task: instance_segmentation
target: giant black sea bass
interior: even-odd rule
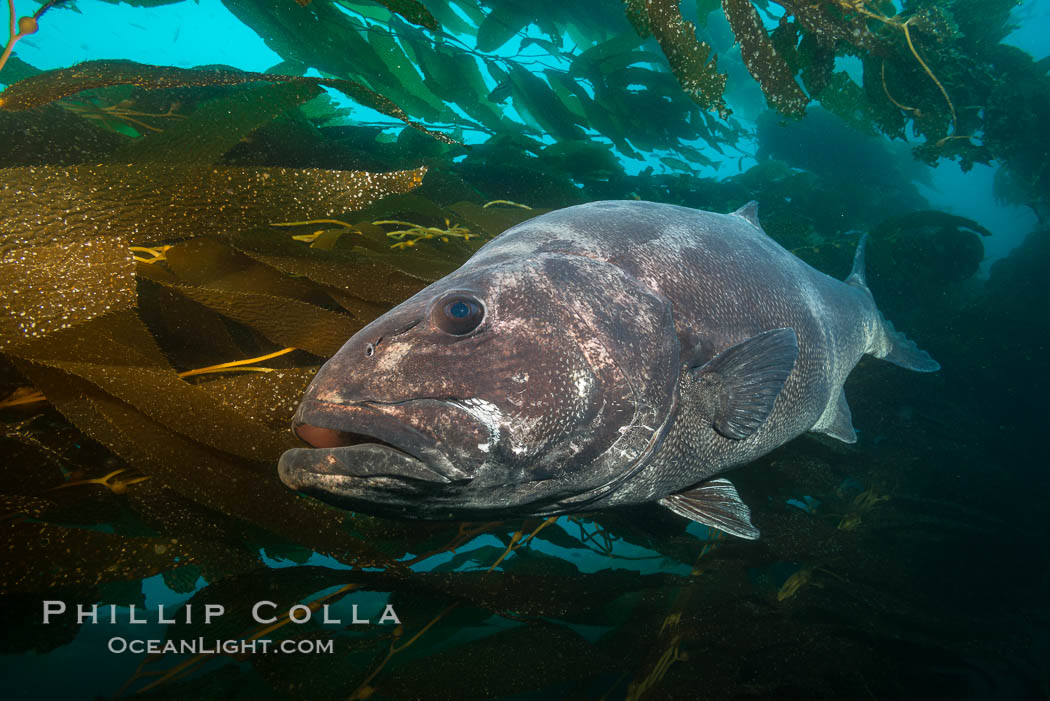
[[[416,294],[354,335],[322,368],[309,387],[294,420],[294,431],[311,447],[287,451],[280,460],[280,476],[288,486],[348,509],[406,518],[471,520],[520,515],[546,516],[654,501],[685,517],[745,538],[759,537],[748,509],[724,474],[811,430],[848,442],[856,441],[842,383],[865,352],[917,372],[936,371],[938,364],[882,318],[865,283],[862,243],[847,281],[833,280],[792,255],[761,230],[753,203],[729,215],[640,201],[605,201],[561,209],[516,225],[483,247],[460,269]]]

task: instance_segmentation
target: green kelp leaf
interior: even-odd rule
[[[378,678],[376,684],[379,694],[392,698],[424,698],[436,700],[466,701],[492,698],[494,691],[509,696],[546,689],[554,696],[560,695],[552,689],[567,682],[587,679],[616,671],[614,663],[602,655],[581,636],[565,627],[536,623],[506,630],[427,656],[404,662],[395,659],[391,664],[391,671]],[[542,664],[536,664],[537,651],[542,651]]]
[[[501,47],[529,25],[533,19],[532,14],[527,10],[527,6],[512,2],[504,2],[495,5],[485,18],[477,29],[476,42],[477,50],[488,53],[493,52]]]
[[[75,585],[96,585],[107,581],[138,580],[175,568],[178,564],[190,562],[190,554],[181,547],[176,539],[154,538],[134,538],[93,530],[63,527],[51,524],[21,521],[5,525],[5,544],[0,549],[0,593],[46,591],[51,588]],[[39,563],[34,566],[26,566],[27,563]]]
[[[172,289],[192,300],[240,323],[247,325],[281,346],[301,349],[323,358],[330,357],[357,331],[365,325],[347,315],[331,311],[306,302],[257,293],[224,291],[185,285],[172,285]]]
[[[721,0],[695,0],[696,7],[696,11],[699,21],[699,26],[706,29],[710,13],[721,10]],[[759,0],[759,4],[762,5],[765,11],[764,0]]]
[[[160,132],[152,133],[127,144],[107,158],[107,162],[116,164],[137,163],[161,163],[206,165],[213,164],[256,129],[284,113],[323,93],[320,87],[313,84],[296,82],[268,85],[237,92],[232,95],[205,102],[184,120],[173,122]]]
[[[553,90],[544,80],[515,63],[511,68],[510,74],[515,106],[518,110],[528,113],[543,130],[559,140],[572,140],[582,138],[583,133],[575,123],[576,120],[570,110],[559,100]]]
[[[426,103],[412,94],[411,88],[401,84],[385,62],[390,57],[382,57],[364,35],[374,30],[333,2],[314,2],[303,8],[292,2],[259,3],[252,0],[223,0],[224,6],[265,40],[268,46],[287,60],[293,60],[308,65],[329,76],[358,76],[373,89],[384,94],[389,105],[403,104],[404,109],[420,115]],[[419,36],[421,41],[434,42],[431,37],[397,17],[391,17],[389,21],[380,24],[397,28],[397,37]],[[452,144],[450,137],[427,131],[434,138]],[[405,110],[395,107],[399,111],[391,115],[401,119]]]
[[[17,111],[38,107],[85,90],[116,85],[131,85],[146,89],[163,89],[220,85],[237,85],[256,82],[276,83],[285,82],[336,88],[360,104],[402,121],[446,143],[455,143],[445,135],[431,131],[409,118],[399,106],[356,81],[333,78],[320,78],[234,71],[177,68],[166,66],[157,66],[120,60],[97,60],[84,62],[70,68],[52,70],[25,79],[9,86],[0,96],[0,109]]]
[[[323,35],[328,32],[339,44],[339,50],[351,59],[349,69],[374,91],[385,96],[408,113],[422,116],[427,108],[427,103],[422,101],[400,82],[388,63],[392,56],[381,56],[382,48],[368,39],[373,30],[382,33],[383,29],[370,30],[369,25],[355,21],[341,12],[337,26],[331,26],[331,17],[321,20],[321,36],[308,35],[303,37],[310,44],[323,43]],[[321,4],[311,9],[328,16],[332,9],[322,9],[327,5]],[[378,23],[383,26],[393,26],[396,22],[392,19]],[[402,22],[396,25],[407,31],[409,26]],[[328,8],[336,8],[336,4],[329,4]],[[333,75],[344,75],[349,73],[344,72]]]
[[[583,127],[588,127],[584,109],[573,87],[574,80],[562,71],[544,70],[544,75],[558,99],[569,111],[575,118],[575,123]]]
[[[14,55],[10,55],[3,68],[3,73],[2,80],[8,85],[39,74],[43,71],[36,68]]]
[[[869,134],[874,134],[873,115],[864,89],[859,85],[844,71],[832,73],[818,98],[821,106],[845,121],[859,131]]]
[[[663,164],[676,171],[688,173],[695,173],[695,168],[681,159],[669,156],[664,156],[659,159]]]
[[[134,406],[152,419],[198,442],[253,460],[276,460],[291,444],[290,439],[232,410],[208,393],[178,377],[162,357],[157,358],[153,339],[131,310],[108,315],[25,346],[9,349],[10,353],[31,362],[52,367],[85,379],[108,394]]]
[[[586,123],[592,128],[611,140],[621,153],[629,158],[642,159],[627,141],[628,131],[619,115],[608,109],[590,96],[577,80],[568,75],[555,72],[549,71],[545,73],[553,85],[560,85],[563,90],[571,91],[585,116]]]
[[[454,34],[469,35],[475,35],[477,28],[484,20],[486,14],[476,0],[428,0],[428,7],[443,29]]]
[[[585,178],[605,178],[624,171],[609,145],[595,141],[573,141],[556,143],[545,147],[539,155],[540,159],[550,166],[561,170],[577,180]]]
[[[438,21],[430,11],[419,0],[373,0],[412,23],[419,25],[431,30],[439,29]]]
[[[705,42],[697,40],[694,25],[682,18],[679,7],[681,0],[646,0],[651,32],[658,42],[666,57],[674,75],[683,89],[699,107],[716,110],[722,118],[728,118],[730,111],[726,106],[722,97],[725,89],[726,75],[717,72],[717,57],[711,57],[711,47]]]
[[[707,156],[700,150],[684,144],[680,144],[676,149],[679,154],[686,158],[691,165],[698,166],[716,167],[716,162]]]
[[[480,99],[488,94],[489,88],[483,78],[476,60],[472,54],[453,51],[444,45],[427,45],[416,43],[408,46],[417,59],[417,64],[424,76],[424,84],[429,91],[447,102],[453,102],[462,108],[466,113],[489,129],[496,131],[505,130],[511,123],[500,115],[489,102]]]
[[[20,369],[32,383],[43,391],[53,406],[88,435],[101,443],[139,470],[168,486],[184,497],[228,516],[243,520],[288,539],[332,556],[345,563],[363,566],[386,566],[387,558],[351,536],[341,527],[342,513],[314,501],[301,498],[279,482],[275,465],[261,471],[258,465],[228,456],[174,433],[126,404],[107,395],[89,383],[57,370],[22,362]]]
[[[26,343],[95,318],[111,311],[133,308],[136,300],[134,270],[135,265],[126,240],[120,236],[99,236],[95,235],[24,247],[0,247],[0,288],[4,291],[0,306],[0,348]],[[6,199],[0,191],[0,200]],[[15,233],[8,229],[6,235]]]
[[[722,0],[722,5],[727,19],[740,46],[742,58],[749,72],[760,84],[769,104],[780,113],[792,116],[802,116],[809,99],[794,80],[793,72],[778,53],[769,38],[759,14],[750,0]]]
[[[630,65],[619,58],[625,56],[633,56],[640,53],[645,56],[651,56],[646,52],[637,51],[642,44],[642,39],[634,34],[626,33],[618,35],[594,45],[573,57],[570,67],[570,75],[577,77],[593,78],[595,73],[600,74],[604,72],[604,64],[608,61],[619,59],[619,66]]]
[[[222,235],[300,216],[307,218],[326,218],[364,207],[384,195],[412,190],[421,183],[426,168],[380,173],[302,169],[166,165],[155,164],[58,167],[25,167],[0,169],[0,247],[47,244],[65,240],[101,236],[124,236],[138,245],[188,235]]]
[[[389,33],[374,27],[367,35],[367,39],[380,58],[385,61],[387,67],[406,92],[416,98],[416,104],[411,113],[426,121],[452,121],[454,116],[446,104],[431,91],[425,84],[413,61],[409,58],[393,33]],[[407,109],[413,106],[406,104]]]
[[[392,591],[387,602],[394,608],[409,636],[444,612],[431,628],[436,634],[432,636],[428,635],[430,645],[440,645],[440,640],[462,631],[466,628],[484,626],[487,620],[492,618],[492,614],[486,610],[468,605],[459,605],[449,610],[450,602],[448,598],[438,594],[406,588],[390,587]],[[424,642],[407,654],[415,657],[426,653],[422,648],[429,643]]]
[[[785,43],[792,43],[792,48],[781,49],[774,31],[773,41],[778,53],[783,57],[792,71],[802,70],[800,76],[803,86],[811,97],[817,97],[826,88],[835,68],[835,54],[834,47],[825,45],[818,36],[808,33],[804,34],[798,44],[798,49],[794,49],[793,39]],[[781,26],[796,28],[796,23]]]

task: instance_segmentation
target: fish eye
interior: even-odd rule
[[[435,305],[432,313],[436,325],[443,331],[452,335],[464,335],[476,329],[484,319],[485,309],[481,301],[474,297],[461,293],[455,293],[444,298]]]

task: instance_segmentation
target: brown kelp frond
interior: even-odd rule
[[[717,72],[717,57],[711,56],[711,47],[705,42],[696,40],[696,27],[690,22],[682,18],[679,6],[681,0],[646,0],[644,4],[648,20],[647,27],[660,45],[675,77],[682,88],[697,104],[706,109],[713,109],[724,119],[731,114],[722,97],[725,88],[726,76]]]
[[[152,122],[159,120],[178,120],[185,119],[185,115],[176,112],[177,106],[172,104],[165,112],[146,112],[135,109],[129,99],[112,105],[101,105],[91,100],[84,101],[70,100],[57,100],[55,104],[68,111],[84,118],[94,120],[103,124],[116,121],[136,128],[152,132],[161,132],[164,128],[143,120],[148,118]]]
[[[742,58],[749,72],[759,83],[770,105],[780,113],[792,116],[800,116],[811,99],[800,89],[793,76],[793,71],[778,53],[773,42],[769,38],[758,12],[750,0],[722,0],[723,10],[737,40],[740,44]]]
[[[186,87],[237,85],[262,82],[271,83],[297,83],[301,85],[333,87],[363,105],[400,120],[442,142],[458,143],[444,134],[432,131],[409,118],[405,112],[393,102],[356,81],[336,78],[321,78],[233,71],[190,69],[151,65],[119,60],[97,60],[82,63],[70,68],[52,70],[22,80],[7,88],[0,96],[0,109],[17,111],[35,108],[86,90],[119,85],[130,85],[152,90]]]
[[[325,217],[364,207],[385,195],[413,190],[421,184],[426,168],[382,173],[312,169],[267,168],[172,164],[74,166],[69,168],[29,167],[0,169],[0,221],[4,229],[0,250],[7,252],[17,246],[38,245],[89,238],[124,236],[139,245],[188,235],[227,234],[266,224],[293,210],[314,217]]]
[[[249,136],[253,131],[322,93],[322,89],[315,84],[292,82],[251,87],[197,105],[191,114],[179,115],[180,119],[162,129],[152,128],[152,133],[128,143],[107,157],[107,162],[115,164],[138,163],[159,163],[211,165]]]
[[[0,346],[14,346],[61,331],[109,313],[132,308],[135,302],[135,260],[128,240],[141,244],[189,234],[226,233],[268,223],[278,213],[301,208],[303,201],[310,201],[313,214],[324,216],[362,207],[388,193],[409,191],[420,183],[425,170],[377,173],[171,165],[101,166],[11,168],[0,170],[0,221],[5,229],[0,244],[0,283],[8,292],[0,309]],[[267,305],[265,298],[223,295],[187,290],[200,303],[216,305],[239,318],[255,318],[249,307]],[[333,340],[324,345],[301,345],[302,332],[278,333],[282,345],[309,348],[320,353],[336,344],[335,335],[347,329],[320,309],[314,315],[319,326],[329,322]],[[170,249],[145,251],[154,260],[170,254]],[[300,308],[308,319],[310,307]]]

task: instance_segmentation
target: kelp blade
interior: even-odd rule
[[[336,78],[320,78],[237,71],[190,69],[151,65],[119,60],[98,60],[85,62],[69,68],[53,70],[26,78],[10,86],[0,94],[0,109],[15,111],[35,108],[86,90],[117,85],[130,85],[146,89],[162,89],[224,85],[238,85],[256,82],[293,82],[335,88],[357,102],[399,120],[445,143],[458,143],[445,135],[429,130],[411,119],[395,103],[356,81]]]
[[[410,191],[421,184],[426,168],[382,173],[312,169],[243,168],[217,165],[89,165],[69,167],[20,167],[0,170],[0,246],[36,245],[77,238],[101,236],[124,236],[138,244],[189,236],[229,234],[295,217],[306,219],[331,217],[361,208],[386,195]]]

